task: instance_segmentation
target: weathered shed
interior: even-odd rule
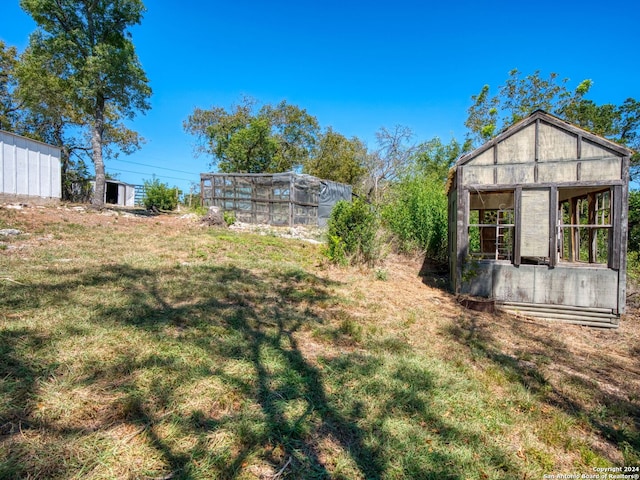
[[[110,179],[105,181],[105,186],[104,203],[114,205],[130,207],[134,207],[136,204],[135,200],[137,191],[136,185],[128,184],[118,180]],[[94,192],[95,190],[95,181],[91,182]]]
[[[233,212],[238,220],[246,223],[293,226],[298,225],[306,225],[325,226],[334,204],[341,200],[351,201],[352,186],[293,172],[270,174],[218,173],[201,173],[201,192],[203,206],[218,206],[224,211]]]
[[[55,201],[61,199],[61,149],[57,147],[40,142],[8,132],[0,130],[0,197],[5,200],[32,201],[40,202]]]
[[[449,205],[449,250],[451,287],[456,293],[491,298],[505,310],[533,316],[589,325],[616,327],[625,308],[627,223],[630,150],[538,110],[477,149],[461,157],[452,171],[448,187]]]

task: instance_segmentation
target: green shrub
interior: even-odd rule
[[[362,263],[373,265],[379,256],[379,248],[377,240],[378,222],[377,217],[372,207],[359,199],[353,202],[341,201],[337,202],[332,211],[328,224],[328,242],[326,253],[329,259],[336,263],[345,264],[349,262],[353,264]]]
[[[223,219],[227,226],[233,225],[236,221],[235,213],[232,211],[224,211],[223,214]]]
[[[392,188],[390,200],[382,209],[382,217],[386,227],[394,234],[398,241],[399,251],[404,252],[423,250],[429,258],[441,262],[447,261],[447,199],[442,181],[434,176],[425,176],[417,175],[402,180]]]
[[[145,194],[143,201],[144,206],[148,209],[169,210],[173,210],[177,207],[179,192],[177,188],[169,188],[167,184],[161,184],[157,178],[153,180],[144,182]]]
[[[629,250],[627,258],[627,274],[629,279],[635,283],[640,282],[640,254],[636,251]]]
[[[628,250],[631,251],[640,252],[640,190],[633,190],[629,192],[628,209]]]

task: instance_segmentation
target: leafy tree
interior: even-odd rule
[[[60,59],[55,59],[34,70],[29,68],[33,63],[34,52],[29,48],[18,58],[16,47],[8,47],[0,40],[0,127],[18,134],[61,147],[62,198],[66,200],[88,200],[91,187],[84,159],[79,157],[78,153],[87,152],[75,140],[69,137],[68,131],[71,124],[69,104],[65,95],[61,95],[59,85],[64,82],[61,78]]]
[[[141,22],[144,6],[141,0],[78,0],[74,2],[61,2],[57,0],[21,0],[21,7],[33,17],[39,27],[30,38],[29,55],[25,57],[24,76],[34,78],[39,70],[50,76],[57,75],[60,80],[50,96],[43,94],[40,100],[51,113],[61,98],[65,98],[72,114],[71,120],[84,129],[90,139],[91,157],[95,168],[96,184],[93,203],[101,207],[104,202],[105,176],[103,149],[111,145],[127,153],[139,146],[140,139],[137,134],[123,127],[122,120],[133,118],[137,112],[149,109],[148,99],[151,93],[147,78],[136,55],[128,28]]]
[[[629,192],[628,230],[628,247],[630,251],[640,252],[640,190],[634,190]]]
[[[588,80],[582,81],[573,93],[568,90],[566,86],[568,79],[559,79],[558,73],[551,73],[547,79],[541,77],[540,70],[521,79],[521,73],[516,69],[509,71],[509,76],[505,84],[499,87],[497,95],[491,96],[489,85],[484,85],[479,94],[472,96],[473,105],[468,109],[468,115],[465,124],[469,131],[469,138],[476,146],[490,139],[508,126],[522,119],[537,109],[542,109],[551,113],[557,114],[563,110],[574,108],[591,88],[592,82]]]
[[[85,201],[90,197],[91,185],[85,160],[90,160],[90,149],[77,127],[81,123],[81,119],[68,101],[66,92],[67,88],[64,78],[65,62],[62,58],[48,58],[47,54],[34,45],[23,53],[15,72],[18,82],[17,95],[20,99],[24,108],[22,122],[18,130],[23,135],[61,147],[62,198],[66,200]]]
[[[185,131],[195,136],[198,143],[196,149],[197,153],[205,153],[213,156],[212,167],[224,172],[259,173],[288,171],[299,167],[305,163],[315,146],[319,129],[317,120],[303,109],[282,101],[277,106],[265,105],[257,110],[255,100],[245,97],[239,105],[234,106],[229,110],[215,106],[208,110],[196,108],[184,123]]]
[[[257,173],[266,172],[277,169],[275,158],[278,148],[278,142],[271,134],[271,127],[267,118],[261,117],[256,117],[251,119],[247,125],[237,131],[230,137],[226,151],[226,154],[231,161],[222,165],[223,171],[230,171],[250,173]]]
[[[20,109],[19,103],[15,95],[15,91],[17,82],[15,75],[15,70],[18,63],[17,52],[16,48],[7,46],[4,41],[0,40],[0,128],[6,130],[13,130],[17,121],[17,116]]]
[[[631,148],[636,152],[632,158],[632,165],[636,171],[640,162],[640,102],[632,98],[627,98],[622,105],[607,104],[599,105],[590,100],[582,99],[574,104],[568,105],[559,112],[565,119],[587,130]]]
[[[304,172],[328,180],[349,184],[355,186],[365,172],[364,166],[367,154],[367,149],[363,142],[356,137],[349,139],[329,127],[319,138],[316,147],[308,161],[304,165]]]
[[[273,159],[272,171],[276,172],[287,171],[302,165],[311,154],[317,142],[319,133],[319,126],[316,118],[308,114],[305,110],[293,105],[289,105],[285,101],[281,101],[277,106],[266,105],[262,107],[259,113],[259,117],[268,119],[272,129],[272,136],[277,146]]]
[[[470,143],[460,144],[457,140],[452,138],[449,144],[445,144],[437,137],[432,139],[419,145],[416,150],[414,161],[418,171],[417,173],[423,176],[437,178],[445,182],[448,175],[449,169],[452,167],[459,156],[466,151],[470,150]]]
[[[598,105],[594,102],[585,98],[593,86],[593,82],[589,79],[581,81],[573,92],[567,88],[568,79],[559,79],[558,74],[552,72],[547,79],[542,78],[539,71],[522,78],[520,72],[515,69],[509,73],[509,77],[503,86],[499,86],[497,95],[491,96],[489,86],[485,85],[479,94],[472,96],[473,105],[468,109],[468,116],[465,124],[469,130],[468,138],[475,146],[492,138],[506,127],[523,118],[537,109],[542,109],[596,134],[629,147],[637,152],[640,148],[640,102],[630,97],[621,105],[608,104]],[[636,153],[631,160],[634,171],[640,167],[640,154]]]

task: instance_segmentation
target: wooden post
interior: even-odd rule
[[[570,222],[572,226],[570,228],[569,257],[569,261],[575,262],[579,260],[579,229],[574,225],[578,225],[579,219],[579,214],[577,210],[578,198],[571,198],[569,201],[569,208]]]
[[[289,202],[289,226],[292,227],[294,226],[294,212],[295,190],[295,174],[291,173],[290,176]]]
[[[595,263],[597,259],[597,231],[593,228],[588,228],[588,235],[589,251],[588,255],[589,263]],[[587,195],[588,209],[588,224],[593,226],[596,222],[596,208],[597,204],[595,196],[592,192]]]
[[[558,258],[558,231],[559,233],[558,224],[558,195],[557,186],[552,186],[550,190],[549,226],[549,265],[554,268],[557,264]]]
[[[517,186],[514,192],[514,224],[512,236],[513,240],[513,263],[515,266],[519,266],[521,262],[521,228],[525,219],[522,218],[522,207],[521,203],[522,195],[522,186]]]

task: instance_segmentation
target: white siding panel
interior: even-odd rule
[[[514,165],[499,165],[497,168],[497,183],[503,185],[510,185],[519,184],[534,183],[534,164],[516,164]]]
[[[51,181],[51,198],[61,198],[62,196],[61,164],[61,160],[59,156],[51,155],[51,173],[50,177]]]
[[[607,308],[618,309],[617,287],[619,279],[616,271],[604,268],[566,268],[562,266],[554,269],[542,268],[536,268],[535,289],[536,294],[533,303],[559,305],[569,305],[581,307]]]
[[[498,144],[498,164],[513,163],[518,163],[531,162],[535,160],[535,124],[533,124],[507,138]]]
[[[539,148],[538,157],[540,162],[559,160],[568,160],[577,158],[577,136],[571,134],[558,128],[541,122],[539,126]]]
[[[126,203],[125,201],[126,206],[130,206],[131,207],[135,206],[135,187],[133,186],[127,186],[126,193]]]
[[[2,181],[0,185],[2,188],[2,193],[16,194],[16,173],[15,150],[15,146],[3,142],[1,156],[2,154]]]
[[[493,184],[493,168],[484,166],[465,166],[463,170],[463,184],[471,184],[488,185]]]
[[[118,184],[118,196],[117,203],[120,205],[124,206],[126,203],[126,186],[122,184]]]
[[[487,150],[470,161],[467,165],[492,165],[494,162],[494,147]]]
[[[43,197],[51,197],[51,191],[50,170],[51,162],[50,155],[46,154],[40,154],[39,178],[41,179],[39,183],[40,187],[39,195]]]
[[[21,195],[28,195],[29,193],[28,151],[26,149],[24,144],[21,146],[17,141],[15,146],[16,168],[16,194]]]
[[[536,257],[549,257],[549,215],[550,211],[549,202],[549,190],[523,190],[521,198],[521,218],[518,220],[521,231],[521,241],[520,248],[521,256]]]
[[[608,157],[612,155],[609,151],[603,148],[584,140],[581,144],[581,159]]]
[[[60,160],[61,152],[58,148],[5,132],[0,132],[0,194],[34,196],[48,198],[61,198],[61,167]]]
[[[573,182],[577,181],[577,162],[573,161],[574,162],[563,162],[543,163],[539,163],[538,168],[538,182],[543,183],[547,182],[551,183],[560,182]]]
[[[621,158],[612,157],[607,159],[582,162],[580,179],[581,181],[604,180],[617,180],[621,179]]]
[[[35,196],[40,196],[40,182],[39,159],[39,152],[27,148],[28,162],[28,195]]]

